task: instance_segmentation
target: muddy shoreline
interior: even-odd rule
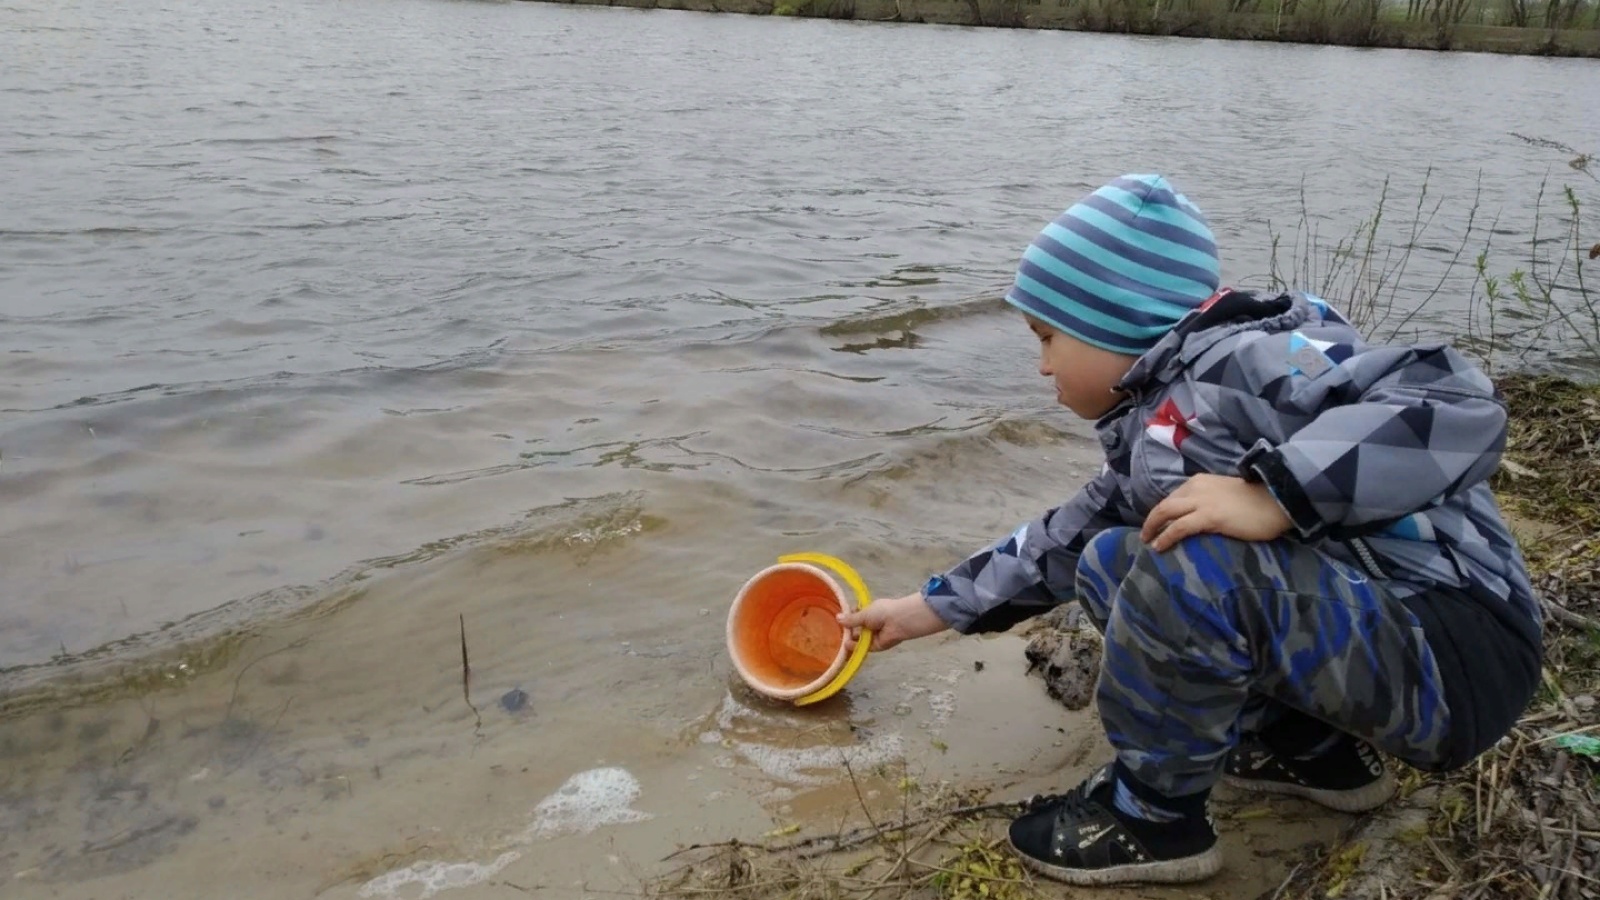
[[[1430,900],[1441,897],[1598,897],[1592,872],[1600,846],[1600,757],[1591,745],[1562,742],[1600,730],[1596,661],[1600,661],[1600,516],[1595,494],[1600,456],[1586,435],[1600,420],[1600,386],[1516,374],[1501,381],[1513,418],[1504,467],[1494,480],[1497,493],[1523,546],[1546,608],[1546,686],[1511,733],[1477,762],[1451,774],[1428,774],[1396,764],[1401,786],[1396,800],[1365,816],[1343,816],[1286,798],[1244,797],[1219,788],[1214,811],[1230,859],[1220,879],[1180,888],[1095,891],[1098,897],[1244,897],[1303,900],[1338,896],[1360,900]],[[723,868],[731,862],[788,890],[825,889],[833,896],[857,896],[850,873],[867,872],[905,883],[895,897],[1026,898],[1049,895],[990,849],[1003,845],[1004,812],[993,812],[987,820],[959,813],[938,822],[938,835],[957,834],[908,867],[901,845],[887,839],[873,856],[840,859],[823,872],[788,868],[786,858],[741,847],[735,860],[724,847],[691,872],[699,881],[657,881],[663,898],[684,898],[708,889],[743,900],[762,900],[781,895],[755,883],[728,883]],[[1019,694],[1046,695],[1064,720],[1084,723],[1072,769],[1109,753],[1090,706],[1100,660],[1100,642],[1068,605],[1022,628],[1028,685]],[[964,802],[1005,800],[1012,786],[972,781]],[[1303,829],[1292,844],[1263,843],[1283,829]],[[918,881],[919,867],[943,870],[944,880]],[[1242,869],[1251,873],[1248,882],[1232,881]]]

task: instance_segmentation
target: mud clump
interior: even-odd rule
[[[1049,695],[1070,710],[1080,710],[1088,706],[1093,699],[1101,663],[1102,641],[1098,633],[1081,622],[1081,612],[1073,607],[1061,607],[1039,618],[1029,631],[1029,642],[1024,652],[1030,674],[1037,673],[1042,677]]]

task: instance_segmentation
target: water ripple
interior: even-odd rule
[[[1429,178],[1430,196],[1449,198],[1415,246],[1406,288],[1440,297],[1411,324],[1448,331],[1471,284],[1444,271],[1462,243],[1469,196],[1508,253],[1534,250],[1530,214],[1542,180],[1570,175],[1564,156],[1506,135],[1510,129],[1589,150],[1600,89],[1590,62],[975,30],[806,23],[811,39],[797,43],[790,23],[756,18],[637,14],[545,4],[466,4],[411,0],[114,3],[106,11],[39,0],[9,0],[0,12],[0,148],[9,174],[0,226],[0,492],[29,501],[0,506],[0,590],[8,599],[5,649],[32,663],[62,647],[97,646],[276,584],[316,584],[361,541],[416,545],[497,519],[529,493],[594,482],[616,486],[710,484],[806,509],[824,484],[897,482],[909,448],[1041,414],[1031,345],[998,299],[1027,240],[1077,194],[1128,168],[1169,172],[1209,213],[1233,281],[1271,270],[1273,236],[1302,213],[1332,241],[1369,216],[1386,184],[1403,207]],[[998,436],[944,446],[973,508],[1005,493],[1005,468],[983,484],[983,455],[1016,448]],[[899,526],[918,531],[947,513],[908,493]],[[307,526],[364,522],[347,541],[301,542]],[[1587,209],[1600,209],[1600,184],[1575,184]],[[848,519],[851,499],[814,521]]]

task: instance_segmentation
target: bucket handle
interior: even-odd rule
[[[837,558],[825,554],[808,552],[779,556],[779,563],[809,563],[819,565],[831,570],[842,578],[856,595],[858,610],[870,605],[871,596],[866,584],[853,567]],[[853,652],[842,668],[828,684],[816,691],[792,701],[797,707],[815,703],[833,696],[852,678],[863,663],[872,643],[872,632],[864,629]]]

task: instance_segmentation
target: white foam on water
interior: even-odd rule
[[[742,702],[729,691],[715,715],[715,725],[700,736],[702,743],[714,743],[733,754],[718,754],[711,763],[718,768],[736,768],[741,759],[774,781],[804,787],[825,785],[848,777],[845,762],[858,771],[898,759],[904,754],[900,734],[886,732],[854,745],[815,744],[803,747],[782,747],[756,740],[740,740],[754,732],[759,735],[766,730],[759,726],[764,722],[779,724],[786,720],[781,717]],[[773,793],[786,789],[779,787]]]
[[[568,546],[596,544],[610,539],[629,536],[642,532],[644,525],[637,517],[620,526],[608,523],[591,527],[579,529],[565,536],[564,541]]]
[[[928,693],[930,689],[926,684],[920,683],[903,682],[899,685],[903,692],[901,698],[902,702],[908,702]]]
[[[723,702],[719,708],[716,719],[717,728],[725,731],[733,727],[739,719],[760,718],[768,718],[761,710],[740,701],[730,691],[724,695]]]
[[[929,695],[929,705],[934,717],[928,725],[935,729],[942,727],[950,721],[956,709],[956,697],[954,691],[947,691]]]
[[[960,668],[951,670],[944,675],[930,674],[916,683],[902,682],[899,686],[903,694],[892,710],[896,716],[910,716],[915,710],[915,701],[925,696],[931,716],[929,720],[921,723],[919,727],[929,731],[937,732],[950,722],[953,717],[957,706],[955,690],[936,691],[925,682],[937,682],[954,686],[961,680],[965,673]]]
[[[581,834],[591,832],[603,826],[638,822],[650,819],[651,815],[631,808],[641,793],[640,784],[632,774],[622,768],[608,767],[581,772],[571,777],[558,789],[539,803],[534,810],[534,819],[524,837],[529,839],[575,833]]]
[[[846,747],[824,745],[800,748],[781,748],[749,743],[735,743],[733,748],[770,778],[791,784],[813,786],[831,783],[847,777],[845,761],[855,770],[860,771],[898,759],[903,755],[901,737],[896,733],[886,733],[874,737],[862,744]]]
[[[423,861],[376,877],[365,883],[359,890],[359,896],[399,898],[401,889],[413,884],[420,885],[421,889],[415,900],[425,900],[442,891],[470,886],[487,880],[521,856],[519,852],[509,850],[487,865],[470,862],[449,863],[440,861]]]
[[[929,693],[930,689],[926,685],[903,683],[899,686],[903,689],[901,699],[895,703],[892,709],[893,714],[900,717],[910,716],[915,710],[913,703],[916,699]]]

